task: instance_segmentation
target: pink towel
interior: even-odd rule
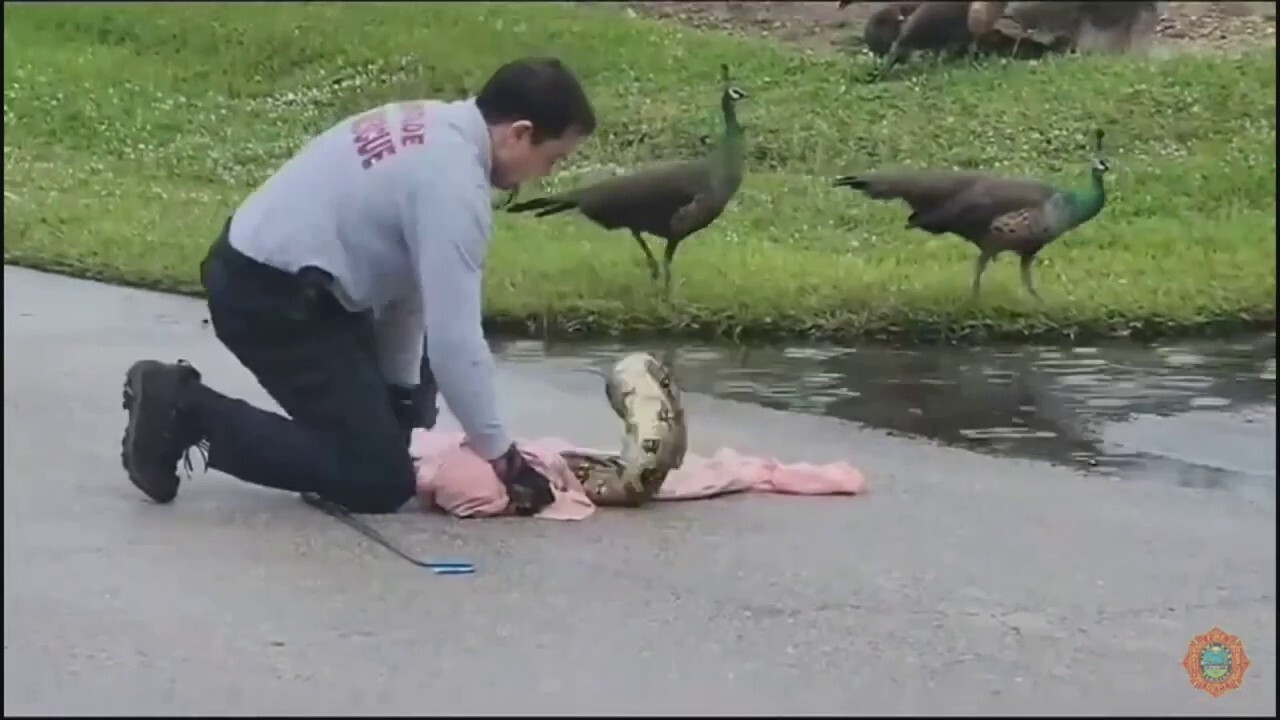
[[[863,493],[866,481],[861,472],[845,462],[817,465],[805,463],[784,464],[775,460],[743,455],[724,447],[707,459],[688,452],[682,467],[670,472],[656,500],[690,500],[748,491],[801,495],[853,495]],[[508,500],[504,488],[489,464],[462,445],[462,433],[416,430],[410,447],[418,468],[418,500],[425,509],[438,509],[459,517],[488,517],[506,514]],[[530,463],[549,477],[557,500],[536,516],[544,519],[579,520],[591,515],[595,507],[560,453],[580,449],[559,438],[545,438],[517,444]]]

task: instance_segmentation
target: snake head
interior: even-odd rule
[[[679,392],[677,376],[676,348],[668,347],[662,353],[660,357],[656,357],[657,366],[655,373],[662,388],[670,391],[677,395],[677,401]]]
[[[669,361],[665,362],[648,353],[634,353],[621,358],[613,367],[606,382],[606,391],[612,407],[624,424],[625,430],[621,455],[624,468],[619,479],[626,493],[641,502],[654,496],[670,471],[682,465],[687,446],[687,436],[680,392]]]

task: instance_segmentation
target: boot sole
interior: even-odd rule
[[[146,361],[140,361],[129,368],[126,374],[122,394],[122,406],[128,413],[129,417],[122,440],[121,463],[133,485],[158,504],[168,504],[176,498],[179,482],[176,473],[171,477],[165,477],[159,482],[149,473],[140,472],[137,467],[136,456],[137,424],[141,414],[138,410],[145,401],[144,390],[146,373],[155,368]]]

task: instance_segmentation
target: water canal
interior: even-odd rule
[[[991,454],[1035,458],[1127,479],[1140,477],[1189,487],[1226,488],[1246,483],[1275,489],[1275,333],[1263,333],[1227,340],[1193,340],[1146,345],[1132,342],[1075,347],[1025,346],[952,347],[868,345],[844,348],[820,345],[757,347],[700,344],[630,345],[613,342],[545,342],[525,340],[494,340],[494,349],[503,360],[565,368],[609,365],[619,354],[630,350],[673,351],[684,390],[794,412],[818,414]]]

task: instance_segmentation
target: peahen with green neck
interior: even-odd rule
[[[838,178],[833,185],[859,190],[874,199],[901,199],[913,209],[905,227],[917,228],[936,235],[952,233],[972,242],[980,251],[973,277],[972,292],[974,299],[979,295],[982,275],[988,264],[1003,251],[1020,255],[1022,284],[1033,297],[1041,300],[1032,282],[1031,268],[1037,253],[1060,236],[1097,216],[1106,205],[1107,195],[1103,179],[1110,166],[1102,156],[1103,131],[1098,129],[1089,187],[1074,189],[1061,189],[1040,181],[1002,178],[985,173],[961,171],[911,171],[872,173]]]
[[[737,118],[736,104],[748,95],[730,83],[728,66],[721,65],[723,88],[721,97],[724,131],[719,141],[707,155],[698,159],[661,163],[565,192],[510,205],[505,210],[514,213],[536,211],[535,218],[575,210],[605,230],[628,228],[644,253],[653,279],[658,281],[659,265],[642,235],[646,233],[666,240],[662,270],[668,294],[671,286],[671,263],[679,244],[720,217],[742,184],[745,161],[745,133]]]

